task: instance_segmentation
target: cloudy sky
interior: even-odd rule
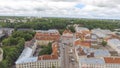
[[[72,17],[89,18],[113,18],[120,19],[120,0],[0,0],[0,16],[7,16],[5,15],[10,16],[45,16],[49,17],[47,16],[54,17]]]

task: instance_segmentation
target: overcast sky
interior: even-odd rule
[[[15,16],[47,16],[54,17],[52,16],[60,17],[58,16],[63,17],[78,17],[85,18],[83,17],[88,18],[113,18],[120,19],[120,0],[0,0],[0,15]]]

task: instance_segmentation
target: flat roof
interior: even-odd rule
[[[38,58],[39,57],[30,57],[28,58],[23,58],[16,62],[16,64],[21,64],[25,63],[36,62]]]
[[[108,50],[98,49],[99,50],[95,50],[94,54],[95,58],[97,56],[110,56],[110,54]]]
[[[99,58],[80,58],[79,62],[81,63],[90,64],[105,64],[105,61],[103,59]]]
[[[48,33],[58,33],[60,32],[56,29],[50,29],[48,30],[34,30],[37,32]]]
[[[89,31],[89,29],[84,27],[76,27],[75,30],[78,31],[83,31],[84,30]]]
[[[99,37],[101,37],[99,38],[105,37],[109,34],[114,34],[109,30],[105,30],[98,28],[99,29],[95,29],[91,30],[93,34],[95,34]]]
[[[109,39],[108,41],[108,45],[114,46],[116,49],[120,49],[120,40],[118,39]]]
[[[15,61],[16,64],[23,63],[23,59],[24,60],[32,56],[32,49],[28,47],[26,47],[21,54],[16,62]]]

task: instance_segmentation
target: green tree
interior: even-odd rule
[[[24,41],[29,41],[30,40],[34,37],[35,33],[36,32],[28,31],[15,31],[12,35],[12,37],[16,38],[17,37],[24,38],[26,40]]]
[[[46,46],[42,46],[42,49],[39,53],[39,55],[50,54],[52,53],[52,43],[50,43]]]
[[[72,31],[71,32],[75,33],[75,29],[74,26],[69,26],[68,29]]]
[[[0,66],[1,64],[3,68],[8,68],[9,67],[10,68],[14,63],[17,59],[23,50],[24,48],[25,40],[22,38],[16,37],[18,38],[12,38],[13,41],[13,39],[19,41],[15,43],[11,43],[11,41],[11,37],[7,38],[10,39],[6,41],[9,42],[10,42],[10,45],[5,46],[6,44],[5,45],[3,44],[2,48],[4,53],[3,56],[3,60],[0,64]],[[15,46],[11,46],[12,45],[13,45]],[[17,45],[15,45],[15,44],[16,44]]]
[[[107,44],[107,42],[103,40],[102,43],[103,46],[105,47]]]

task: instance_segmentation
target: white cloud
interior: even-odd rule
[[[114,17],[115,18],[119,18],[120,8],[120,1],[118,0],[0,0],[0,15],[20,15],[37,16],[62,16],[79,17],[87,17],[104,18],[110,18]],[[74,7],[78,4],[84,4],[83,8]]]

